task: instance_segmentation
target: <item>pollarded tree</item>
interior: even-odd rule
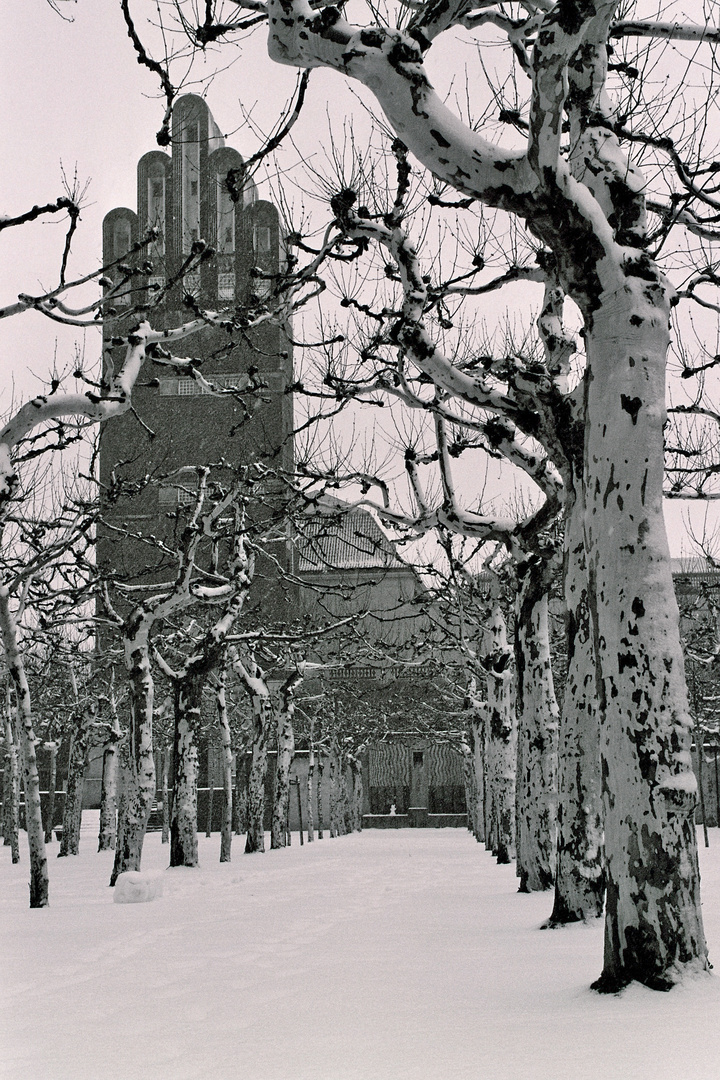
[[[561,0],[557,4],[519,5],[512,15],[465,2],[420,4],[396,29],[371,19],[370,26],[351,25],[336,8],[314,11],[307,0],[268,0],[269,50],[275,60],[300,67],[329,67],[367,86],[399,137],[434,175],[464,195],[523,221],[582,317],[585,347],[584,400],[573,402],[585,439],[576,457],[579,488],[597,681],[604,794],[607,889],[604,969],[597,988],[611,991],[635,978],[651,987],[669,987],[686,971],[707,969],[693,815],[697,789],[689,755],[691,727],[662,504],[665,366],[675,294],[657,257],[669,227],[712,232],[716,205],[710,174],[700,171],[715,155],[697,130],[692,147],[670,125],[678,112],[634,96],[625,115],[611,101],[610,48],[617,41],[688,39],[701,45],[703,63],[712,64],[717,31],[705,26],[627,20],[616,0]],[[500,145],[460,120],[433,90],[423,62],[435,39],[455,26],[498,28],[528,87],[527,117],[517,116],[523,144]],[[423,346],[422,304],[407,305],[397,341],[414,352],[413,361],[431,378],[445,384],[455,373]],[[531,394],[537,404],[567,411],[568,403],[551,379],[539,378]],[[491,391],[486,377],[468,377],[468,391],[487,401]],[[661,168],[667,155],[674,178],[668,185]],[[421,280],[413,283],[413,299],[425,295]],[[622,61],[620,74],[640,70]]]

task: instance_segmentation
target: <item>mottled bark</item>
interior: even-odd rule
[[[281,690],[276,715],[277,753],[271,831],[271,849],[286,847],[287,837],[287,827],[289,808],[289,773],[295,749],[293,725],[294,707],[292,688],[286,684]]]
[[[162,786],[161,790],[162,798],[162,833],[161,840],[162,844],[169,843],[170,837],[171,811],[169,782],[170,750],[168,747],[163,747],[161,753],[161,782]]]
[[[314,841],[314,805],[313,807],[314,795],[315,751],[311,741],[308,758],[308,768],[306,788],[307,816],[307,836],[308,842]]]
[[[5,758],[3,784],[3,824],[4,846],[10,846],[12,863],[16,864],[20,861],[19,842],[19,823],[20,777],[18,751],[13,728],[9,686],[5,698],[4,720]]]
[[[85,771],[87,767],[96,714],[96,703],[91,703],[74,717],[69,754],[66,796],[63,815],[62,835],[58,857],[78,855],[81,829]]]
[[[245,853],[264,852],[265,848],[264,831],[265,787],[267,768],[267,751],[268,731],[270,720],[270,704],[267,689],[258,688],[258,692],[252,696],[253,723],[252,756],[248,785],[248,820]]]
[[[468,830],[477,836],[477,789],[475,780],[474,759],[474,742],[471,738],[464,738],[461,748],[463,759],[463,773]]]
[[[340,788],[341,778],[341,767],[339,747],[337,741],[333,739],[330,746],[328,779],[329,785],[329,814],[330,820],[329,825],[330,837],[335,838],[340,835],[341,809],[341,792]]]
[[[207,771],[208,793],[206,820],[206,838],[210,838],[212,834],[212,830],[214,806],[215,770],[215,759],[214,750],[208,736],[207,753]]]
[[[44,744],[50,755],[47,814],[45,824],[45,842],[49,843],[52,839],[53,826],[55,810],[55,798],[57,782],[57,757],[58,745],[55,741]]]
[[[15,620],[10,608],[8,589],[0,585],[0,632],[10,676],[14,684],[17,708],[17,726],[21,753],[25,793],[26,825],[28,838],[30,865],[30,908],[47,907],[49,900],[49,880],[41,808],[40,787],[36,756],[36,740],[33,726],[30,693],[23,661],[18,645]]]
[[[522,892],[542,891],[554,885],[557,835],[558,733],[559,711],[555,694],[551,664],[548,622],[548,596],[552,575],[552,559],[531,558],[517,565],[518,585],[515,626],[516,704],[518,732],[516,795],[517,817],[516,823],[517,841],[516,870]]]
[[[321,752],[319,752],[317,758],[317,774],[316,795],[318,831],[318,839],[324,838],[324,829],[325,825],[323,797],[324,783],[325,761]]]
[[[349,755],[350,783],[350,796],[349,831],[362,831],[362,812],[364,791],[363,786],[362,763],[355,755]]]
[[[119,723],[116,717],[103,751],[103,758],[101,790],[100,816],[98,846],[98,851],[114,849],[116,843],[118,752],[118,744],[121,737]]]
[[[223,788],[224,797],[221,830],[221,839],[220,862],[231,862],[233,812],[233,793],[232,772],[233,756],[229,721],[227,709],[226,690],[226,670],[224,665],[219,674],[219,679],[216,695],[216,700],[218,716],[218,724],[221,738],[222,758]]]
[[[248,823],[247,807],[248,803],[248,793],[249,763],[244,745],[236,754],[236,771],[234,813],[234,831],[237,836],[241,835],[247,831]]]
[[[695,825],[696,783],[691,764],[691,728],[678,626],[679,621],[662,510],[664,396],[669,313],[668,292],[648,265],[642,282],[633,276],[613,294],[603,295],[587,340],[586,506],[585,533],[601,720],[600,747],[604,808],[607,886],[604,969],[597,987],[611,991],[634,979],[653,987],[669,987],[686,970],[706,970],[707,954],[701,916]]]
[[[564,588],[566,610],[568,666],[560,728],[560,742],[557,863],[554,905],[549,925],[559,925],[600,916],[603,910],[605,892],[602,795],[601,791],[598,705],[595,676],[595,664],[588,598],[588,582],[583,537],[584,501],[582,490],[578,483],[569,494],[566,507]]]
[[[129,681],[129,729],[123,755],[123,804],[122,827],[118,829],[114,863],[110,884],[114,885],[119,874],[129,870],[139,871],[141,867],[142,847],[156,789],[152,734],[154,687],[149,658],[149,631],[152,624],[152,613],[139,610],[126,622],[124,640],[126,665]]]
[[[174,780],[170,836],[170,865],[192,867],[198,866],[197,821],[198,741],[201,724],[201,707],[205,676],[189,673],[185,677],[174,681],[174,715],[173,772]]]
[[[509,863],[515,856],[515,798],[516,730],[512,696],[512,682],[511,651],[508,646],[505,621],[500,608],[495,608],[491,625],[491,648],[483,661],[487,674],[487,729],[488,733],[486,798],[487,810],[486,841],[499,863]]]

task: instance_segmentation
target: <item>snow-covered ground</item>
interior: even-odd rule
[[[463,830],[371,831],[313,844],[246,857],[238,840],[232,864],[219,865],[219,838],[200,838],[200,869],[167,869],[168,851],[156,833],[146,838],[143,868],[163,871],[164,896],[150,903],[117,905],[107,885],[113,853],[97,853],[92,818],[86,814],[80,857],[57,860],[58,843],[50,845],[51,907],[37,912],[27,908],[27,850],[14,868],[7,848],[0,848],[0,1076],[15,1080],[396,1080],[716,1080],[720,1075],[720,978],[705,975],[663,995],[634,985],[617,997],[600,997],[588,989],[601,968],[601,923],[546,932],[539,928],[550,910],[550,895],[518,895],[513,867],[501,867]],[[714,956],[720,948],[720,830],[711,830],[709,852],[701,848],[706,929]]]

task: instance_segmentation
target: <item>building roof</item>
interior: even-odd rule
[[[368,510],[357,507],[349,510],[348,505],[338,500],[324,497],[313,516],[308,518],[301,535],[296,538],[297,572],[331,571],[336,570],[408,568],[398,556],[394,545],[375,518]]]
[[[686,556],[671,559],[671,566],[673,577],[691,577],[696,579],[701,578],[709,580],[716,580],[720,574],[720,568],[713,565],[711,561],[704,557],[698,556]]]

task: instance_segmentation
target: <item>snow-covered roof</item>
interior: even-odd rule
[[[671,559],[671,566],[673,577],[717,577],[720,573],[720,568],[714,566],[707,558],[699,556],[683,556],[683,557]]]
[[[296,548],[298,555],[296,567],[299,573],[327,570],[372,569],[402,568],[406,566],[398,556],[394,545],[371,512],[362,508],[345,509],[348,505],[326,497],[318,507],[316,513],[303,524],[302,533],[296,539]]]

